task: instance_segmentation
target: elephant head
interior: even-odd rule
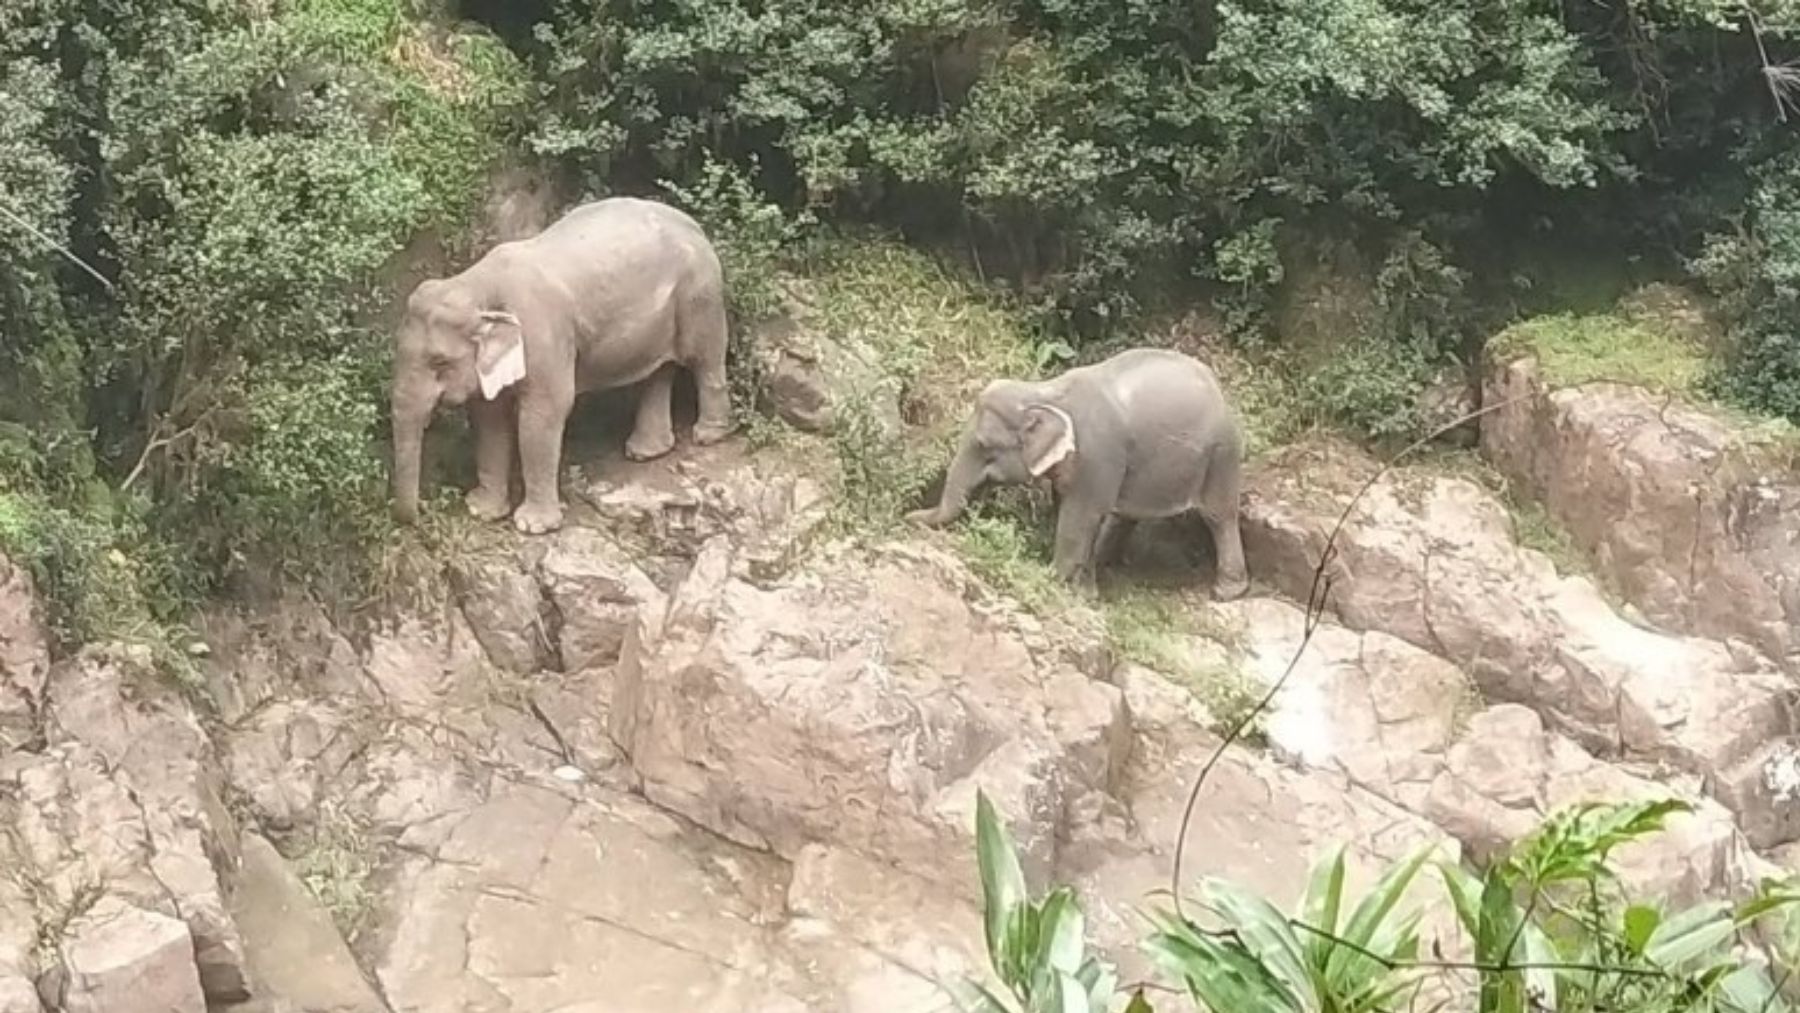
[[[1043,477],[1077,451],[1076,425],[1061,401],[1061,391],[1049,384],[1002,380],[990,383],[980,394],[974,414],[961,439],[937,506],[908,514],[908,521],[930,525],[948,524],[961,514],[971,494],[987,483],[1025,484]]]
[[[393,486],[396,514],[406,523],[417,519],[420,459],[423,435],[438,402],[459,406],[473,396],[491,399],[526,374],[525,345],[519,319],[458,281],[428,280],[419,284],[409,297],[405,314],[395,336],[391,405],[394,446]]]

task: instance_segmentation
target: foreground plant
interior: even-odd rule
[[[983,885],[985,932],[990,965],[1011,994],[1008,1002],[977,982],[966,983],[972,997],[964,1006],[965,1010],[992,1013],[1103,1013],[1111,1007],[1118,979],[1112,967],[1085,953],[1084,918],[1072,889],[1058,886],[1037,902],[1030,898],[1012,839],[984,793],[977,793],[977,844],[980,876]]]
[[[1284,914],[1263,897],[1219,877],[1201,878],[1196,901],[1209,926],[1176,909],[1156,911],[1143,945],[1168,982],[1131,988],[1126,1013],[1152,1013],[1145,991],[1151,987],[1189,996],[1195,1009],[1221,1013],[1371,1013],[1406,1010],[1469,1010],[1478,1013],[1598,1013],[1625,1009],[1638,1013],[1790,1013],[1797,1008],[1781,994],[1800,958],[1800,881],[1766,880],[1753,898],[1737,907],[1715,900],[1676,910],[1629,898],[1611,861],[1615,850],[1662,832],[1669,817],[1692,810],[1684,801],[1577,805],[1558,812],[1479,874],[1451,862],[1436,863],[1463,937],[1434,943],[1431,959],[1420,959],[1420,909],[1400,904],[1434,851],[1424,847],[1390,866],[1351,907],[1342,845],[1318,860],[1293,915]],[[977,833],[990,961],[1009,999],[974,984],[972,1011],[1107,1011],[1118,998],[1114,973],[1105,962],[1086,953],[1081,912],[1071,889],[1056,887],[1039,902],[1030,901],[1010,838],[987,798],[978,798]],[[1468,960],[1447,960],[1445,952],[1469,953]]]

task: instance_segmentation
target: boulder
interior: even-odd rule
[[[53,1007],[66,1013],[137,1013],[142,1010],[165,1013],[205,1013],[207,1006],[194,961],[195,942],[182,920],[107,897],[73,920],[58,948],[62,962],[50,990],[57,994]]]
[[[237,1001],[249,995],[249,981],[241,940],[227,911],[216,867],[235,864],[237,833],[217,783],[210,739],[178,697],[162,688],[141,649],[88,649],[52,669],[46,711],[51,752],[25,759],[18,774],[27,807],[15,828],[30,830],[25,848],[40,881],[56,884],[70,899],[99,882],[143,908],[183,918],[192,937],[193,958],[209,1001]],[[65,806],[89,818],[70,821]],[[115,882],[112,872],[130,870]]]
[[[1009,817],[1026,861],[1042,872],[1051,865],[1066,806],[1084,792],[1104,792],[1113,783],[1123,747],[1124,708],[1117,692],[1055,657],[1035,656],[1015,629],[999,618],[981,615],[930,570],[901,557],[843,558],[821,563],[769,589],[733,576],[731,545],[721,538],[708,544],[673,597],[664,621],[642,623],[619,669],[611,717],[613,736],[629,756],[647,798],[735,841],[792,858],[811,843],[835,844],[929,877],[946,877],[973,891],[971,855],[975,790],[983,788]]]
[[[507,553],[491,552],[462,556],[451,571],[460,606],[471,631],[493,664],[502,670],[522,674],[560,665],[555,657],[553,635],[545,615],[547,607],[536,576]]]
[[[256,818],[268,828],[285,831],[310,821],[329,785],[337,784],[359,749],[362,737],[351,726],[350,717],[329,701],[282,701],[272,703],[257,711],[242,727],[228,730],[224,740],[225,771],[231,784],[245,799]]]
[[[34,901],[25,889],[25,882],[18,876],[0,876],[0,1013],[41,1013],[42,1009],[35,983],[38,971],[35,951],[39,937]],[[0,846],[0,861],[13,859],[5,846]],[[4,806],[0,804],[0,819],[6,815]]]
[[[0,554],[0,753],[20,748],[33,741],[38,735],[37,712],[44,695],[45,682],[50,666],[49,638],[30,574]]]
[[[558,645],[564,669],[573,672],[616,665],[640,607],[658,611],[666,607],[666,597],[620,545],[592,528],[572,527],[559,531],[539,565],[540,578],[554,609]]]
[[[902,433],[898,383],[884,369],[877,352],[865,343],[852,338],[836,339],[798,327],[790,317],[777,317],[760,327],[754,339],[763,375],[763,395],[776,415],[802,431],[825,433],[845,426],[853,412],[882,435],[892,437]]]
[[[601,527],[641,552],[636,555],[674,557],[678,563],[663,568],[667,579],[652,571],[662,586],[670,586],[706,541],[724,534],[736,542],[738,569],[752,580],[775,580],[791,567],[819,529],[830,507],[823,482],[769,457],[754,457],[736,440],[703,447],[687,447],[680,453],[644,463],[612,458],[603,463],[603,476],[576,489],[576,496],[599,517]]]
[[[317,602],[295,592],[262,605],[215,608],[201,614],[198,625],[199,638],[188,647],[203,675],[208,695],[223,722],[235,725],[283,693],[309,692],[346,701],[360,697],[361,663],[356,651]]]
[[[1473,678],[1486,700],[1526,704],[1598,756],[1657,759],[1707,779],[1711,794],[1734,808],[1754,844],[1772,847],[1800,832],[1794,811],[1764,787],[1763,766],[1795,732],[1795,688],[1753,652],[1735,652],[1720,643],[1645,629],[1620,616],[1587,578],[1558,575],[1547,557],[1516,545],[1507,513],[1496,498],[1468,479],[1403,468],[1376,480],[1339,535],[1331,576],[1331,606],[1351,629],[1383,631],[1457,664]],[[1325,541],[1352,494],[1377,467],[1366,454],[1326,441],[1289,448],[1259,463],[1248,483],[1243,534],[1251,567],[1261,578],[1297,599],[1306,597]]]
[[[1292,910],[1306,884],[1311,864],[1339,843],[1347,847],[1348,883],[1353,894],[1367,889],[1387,866],[1421,847],[1434,848],[1437,858],[1454,863],[1461,852],[1457,843],[1420,818],[1351,783],[1333,770],[1298,771],[1252,748],[1229,746],[1201,791],[1187,843],[1183,876],[1190,892],[1199,876],[1221,876],[1255,891],[1283,910]],[[1116,672],[1137,736],[1117,792],[1121,801],[1073,825],[1058,855],[1055,882],[1072,884],[1079,893],[1092,939],[1118,961],[1124,981],[1154,973],[1137,946],[1147,925],[1138,914],[1165,904],[1183,810],[1198,770],[1220,743],[1208,715],[1188,690],[1143,667],[1127,663]],[[1424,940],[1441,939],[1447,954],[1455,951],[1457,938],[1441,884],[1427,870],[1409,891],[1404,902],[1426,912]]]
[[[1379,630],[1361,633],[1321,621],[1282,690],[1271,703],[1264,725],[1272,749],[1303,768],[1335,771],[1355,785],[1411,811],[1422,813],[1426,797],[1464,720],[1479,706],[1479,694],[1466,676],[1452,664]],[[1302,609],[1277,599],[1248,599],[1214,608],[1242,630],[1243,656],[1237,667],[1265,688],[1284,674],[1302,642],[1306,618]]]
[[[233,876],[232,914],[242,933],[262,1000],[286,1004],[304,1013],[388,1013],[388,1008],[367,982],[331,918],[273,846],[258,834],[245,834],[242,847],[243,863]]]
[[[781,920],[783,871],[776,860],[719,842],[628,796],[577,797],[553,785],[501,784],[486,801],[453,819],[443,840],[403,859],[389,886],[386,922],[368,935],[378,942],[374,962],[383,992],[396,1013],[470,1009],[655,1011],[677,1009],[711,1013],[755,1009],[781,1013],[816,1008],[793,997],[795,974],[765,928]]]
[[[1692,904],[1705,897],[1744,896],[1755,884],[1755,867],[1748,845],[1723,807],[1687,791],[1633,775],[1598,760],[1575,743],[1550,731],[1534,711],[1510,703],[1489,709],[1471,719],[1467,733],[1450,752],[1447,765],[1431,787],[1427,815],[1455,837],[1477,863],[1489,861],[1536,828],[1553,812],[1569,805],[1678,799],[1696,806],[1693,813],[1670,816],[1665,832],[1620,848],[1614,860],[1622,881],[1634,897],[1656,896],[1680,905]]]
[[[1502,358],[1490,365],[1484,397],[1487,404],[1511,402],[1483,419],[1481,450],[1507,478],[1542,504],[1589,553],[1598,572],[1653,620],[1677,631],[1719,639],[1742,639],[1795,671],[1800,662],[1800,479],[1793,470],[1794,438],[1778,436],[1759,448],[1755,435],[1722,415],[1637,387],[1603,382],[1556,390],[1529,355]]]

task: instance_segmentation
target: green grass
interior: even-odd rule
[[[1560,387],[1605,381],[1636,385],[1660,392],[1695,397],[1710,367],[1703,350],[1677,334],[1609,313],[1581,315],[1565,313],[1534,318],[1515,325],[1495,338],[1493,348],[1502,355],[1534,355],[1548,381]]]
[[[963,279],[930,256],[886,239],[836,235],[823,238],[806,250],[787,286],[797,295],[796,320],[802,334],[871,350],[881,366],[880,392],[865,395],[897,398],[905,430],[895,434],[880,424],[877,407],[858,398],[836,406],[838,421],[828,441],[838,461],[838,526],[857,532],[891,528],[906,511],[920,505],[924,491],[946,470],[955,443],[982,387],[995,378],[1035,376],[1039,345],[1023,313],[1000,296]]]
[[[1506,496],[1505,500],[1512,522],[1514,539],[1521,547],[1545,554],[1562,575],[1590,575],[1591,571],[1586,558],[1570,533],[1539,503],[1520,499],[1515,496]]]
[[[1211,622],[1205,605],[1185,600],[1175,593],[1129,588],[1109,595],[1102,608],[1109,644],[1118,656],[1162,674],[1190,691],[1215,719],[1217,732],[1225,733],[1251,711],[1262,695],[1262,689],[1245,676],[1237,662],[1241,652],[1235,633]],[[1197,637],[1217,642],[1222,658],[1197,657],[1193,639]],[[1258,741],[1265,735],[1258,721],[1245,730],[1248,741]]]
[[[308,890],[328,912],[347,941],[354,941],[372,913],[375,897],[370,883],[375,865],[367,834],[353,816],[334,804],[327,804],[319,809],[316,822],[306,836],[293,860],[295,871]]]

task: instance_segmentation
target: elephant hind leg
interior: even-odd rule
[[[1214,451],[1214,461],[1209,469],[1198,511],[1209,528],[1215,548],[1215,572],[1214,599],[1222,601],[1236,600],[1248,591],[1248,574],[1243,552],[1239,520],[1240,500],[1240,463],[1230,450],[1224,448]]]
[[[723,299],[715,296],[691,300],[684,306],[679,321],[681,346],[685,356],[685,363],[694,375],[699,414],[693,430],[696,444],[707,445],[723,440],[733,429],[731,397],[727,372],[728,321]]]
[[[673,449],[675,442],[671,419],[671,407],[674,366],[670,363],[656,370],[641,386],[633,432],[626,443],[626,456],[635,461],[647,461],[661,456]]]
[[[1096,565],[1110,566],[1118,564],[1123,560],[1130,536],[1137,524],[1135,520],[1115,514],[1109,514],[1100,531],[1096,556]]]

